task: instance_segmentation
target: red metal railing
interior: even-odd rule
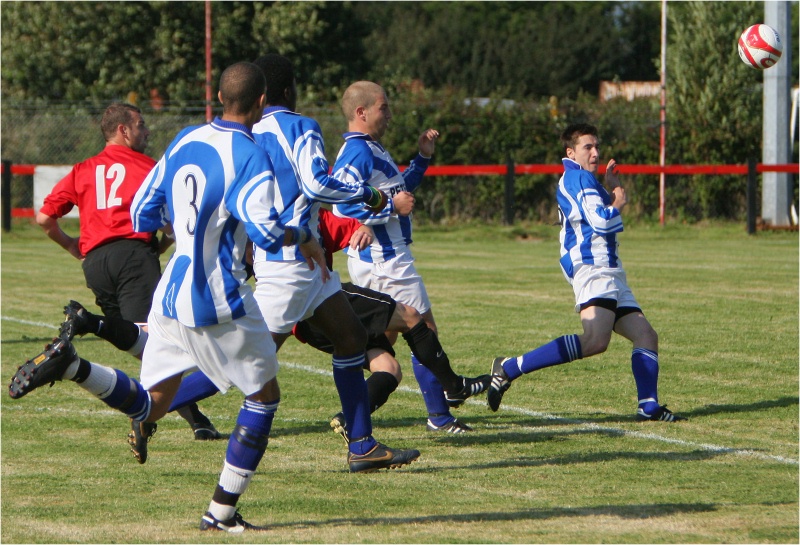
[[[559,175],[564,171],[561,164],[490,164],[488,165],[432,165],[427,169],[426,176],[499,176],[541,174],[554,175]],[[656,165],[618,165],[619,174],[680,175],[749,175],[749,165],[667,165],[663,167]],[[800,164],[796,163],[772,165],[759,163],[755,165],[757,173],[772,172],[778,172],[800,174]],[[36,165],[26,164],[12,164],[10,168],[12,175],[33,175]],[[35,211],[30,208],[15,208],[11,210],[11,217],[30,217],[34,216]],[[600,175],[606,171],[603,164],[599,169]],[[0,168],[0,174],[4,173],[5,163]],[[513,173],[509,173],[509,167],[513,168]]]

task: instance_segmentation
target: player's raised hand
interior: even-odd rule
[[[426,157],[431,157],[435,150],[435,141],[440,135],[438,131],[434,129],[428,129],[420,135],[418,140],[419,152]]]
[[[611,158],[607,164],[605,178],[606,182],[611,189],[621,186],[620,182],[616,168],[617,166],[615,159]]]
[[[392,199],[395,213],[401,216],[407,216],[411,214],[414,208],[415,202],[415,198],[411,192],[403,191],[394,195]]]
[[[626,192],[624,188],[619,185],[613,188],[612,195],[614,200],[611,202],[612,206],[621,212],[623,208],[624,208],[628,201]]]

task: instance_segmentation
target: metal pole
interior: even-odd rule
[[[793,50],[792,46],[791,17],[790,1],[766,1],[764,5],[764,22],[777,30],[783,43],[783,56],[776,65],[763,71],[763,121],[762,162],[769,165],[790,163],[792,142],[790,132],[790,87]],[[764,172],[762,179],[762,219],[767,224],[775,226],[791,226],[790,209],[793,198],[793,184],[789,173]]]
[[[661,25],[661,64],[660,77],[661,93],[660,116],[660,145],[659,162],[661,170],[659,176],[659,222],[662,227],[665,223],[665,174],[664,169],[666,161],[666,71],[667,27],[667,0],[662,0]]]
[[[747,230],[748,234],[755,234],[756,230],[756,205],[757,183],[757,162],[755,158],[751,157],[748,160],[748,173],[746,190],[747,208]]]
[[[206,72],[206,122],[209,123],[213,120],[212,103],[212,42],[211,37],[212,27],[211,23],[212,19],[211,4],[211,0],[205,0],[205,50]]]
[[[0,189],[0,200],[2,200],[2,229],[8,233],[11,229],[11,197],[12,163],[8,160],[2,160],[2,186]]]

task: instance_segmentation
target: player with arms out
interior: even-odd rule
[[[260,117],[265,99],[265,79],[260,69],[251,63],[236,63],[225,70],[220,79],[219,98],[223,105],[223,115],[209,124],[185,129],[179,133],[137,193],[131,207],[134,231],[147,233],[171,221],[175,228],[176,249],[157,287],[148,322],[149,334],[142,360],[141,383],[120,371],[80,359],[70,341],[57,338],[44,352],[18,369],[8,390],[14,400],[45,384],[65,379],[72,380],[107,404],[138,422],[141,433],[166,413],[185,372],[196,365],[223,393],[234,385],[246,395],[228,444],[220,479],[206,513],[201,520],[200,529],[233,532],[262,529],[244,522],[235,505],[246,490],[267,447],[271,426],[281,397],[277,381],[278,364],[274,344],[246,276],[244,261],[249,238],[258,246],[270,249],[299,242],[300,230],[279,224],[271,213],[276,194],[271,160],[252,138],[251,127]],[[315,256],[318,266],[326,268],[321,253]]]
[[[612,190],[610,194],[596,178],[600,155],[597,128],[588,124],[572,124],[563,131],[561,139],[567,157],[562,160],[565,171],[558,184],[557,199],[561,221],[561,269],[572,287],[583,328],[583,334],[562,336],[519,357],[498,357],[492,364],[492,382],[487,392],[488,403],[491,411],[497,411],[504,395],[513,381],[524,374],[602,353],[608,348],[613,331],[633,342],[631,363],[638,394],[637,420],[673,422],[684,419],[658,403],[657,385],[659,369],[658,350],[658,336],[644,315],[628,285],[626,276],[618,255],[617,234],[623,230],[621,213],[627,203],[626,193],[617,176],[615,159],[611,159],[607,166],[606,181]]]
[[[387,150],[381,145],[380,140],[387,130],[391,115],[388,99],[383,88],[372,82],[359,80],[347,88],[342,99],[342,111],[348,123],[348,132],[344,134],[345,142],[339,152],[333,171],[338,178],[356,183],[366,183],[392,196],[413,192],[420,185],[434,150],[439,133],[433,129],[424,130],[418,139],[419,152],[402,174]],[[361,206],[351,204],[335,206],[336,215],[351,217],[373,228],[375,236],[371,245],[361,251],[348,250],[348,269],[353,283],[389,295],[394,299],[417,310],[425,322],[421,327],[427,327],[438,333],[426,288],[414,264],[414,258],[410,250],[412,225],[410,215],[399,214],[390,205],[377,212]],[[427,429],[434,431],[445,431],[449,433],[461,433],[472,429],[452,415],[449,409],[461,404],[468,397],[484,391],[489,382],[482,377],[463,380],[452,373],[447,383],[441,383],[435,374],[412,354],[412,369],[421,389],[428,412]]]

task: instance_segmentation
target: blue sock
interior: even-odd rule
[[[510,360],[502,366],[510,379],[515,379],[522,375],[547,367],[570,362],[582,358],[581,348],[578,335],[566,335],[558,338],[514,360]]]
[[[111,392],[107,395],[100,398],[105,404],[124,413],[132,419],[144,421],[149,416],[151,405],[151,399],[149,394],[141,385],[138,381],[129,377],[122,370],[114,369],[116,376],[116,382]]]
[[[659,369],[657,353],[643,348],[634,348],[631,355],[632,370],[636,384],[639,407],[649,414],[658,409],[658,403],[657,386]]]
[[[217,393],[219,390],[209,378],[201,372],[197,371],[183,378],[180,386],[167,412],[171,412],[184,407],[188,405],[207,398]]]
[[[446,424],[454,420],[446,401],[443,388],[432,372],[419,361],[416,356],[412,355],[412,366],[415,377],[420,387],[422,394],[431,422],[438,427]]]
[[[238,415],[235,427],[229,440],[225,459],[230,465],[246,470],[255,471],[267,447],[268,440],[275,413],[278,407],[279,400],[266,403],[262,403],[245,399]]]
[[[363,373],[363,366],[365,362],[365,352],[348,357],[333,356],[333,376],[340,399],[350,439],[349,450],[355,454],[364,454],[370,451],[377,444],[372,435],[372,428],[370,412],[368,388]]]

